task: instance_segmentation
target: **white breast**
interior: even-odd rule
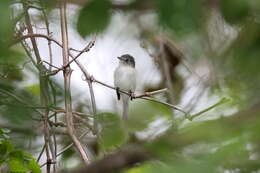
[[[119,87],[121,89],[126,91],[130,91],[134,92],[136,87],[136,72],[135,68],[131,67],[127,65],[121,65],[117,67],[114,73],[114,83],[115,87]]]

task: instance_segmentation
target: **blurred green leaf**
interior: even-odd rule
[[[218,169],[209,163],[205,162],[197,162],[193,160],[172,159],[170,160],[159,162],[149,162],[137,167],[137,168],[130,169],[127,173],[159,173],[157,172],[164,173],[192,173],[203,172],[212,173],[217,172],[216,169]]]
[[[31,159],[28,164],[28,169],[34,173],[41,173],[41,170],[39,164],[33,159]]]
[[[22,61],[24,57],[23,53],[19,52],[19,49],[15,50],[11,48],[4,46],[7,44],[2,44],[1,46],[1,39],[0,42],[0,75],[2,82],[6,82],[6,85],[11,85],[11,82],[16,81],[20,81],[23,79],[23,75],[22,70],[20,66]]]
[[[11,1],[9,0],[1,0],[0,3],[0,19],[1,23],[0,28],[0,44],[3,45],[8,41],[10,40],[14,30],[12,29],[11,14],[11,7],[10,9]]]
[[[11,145],[10,141],[6,140],[1,141],[0,139],[0,164],[6,161],[8,157],[7,157],[9,153],[13,151],[13,148],[14,150],[12,143]]]
[[[4,110],[3,113],[5,114],[5,118],[14,123],[27,123],[32,120],[31,117],[33,112],[31,108],[28,108],[24,105],[19,104],[15,103],[18,105],[10,105],[5,108],[8,108]],[[2,112],[1,110],[0,112]]]
[[[31,85],[24,88],[27,90],[35,96],[40,96],[40,89],[39,85]]]
[[[259,58],[260,54],[260,24],[253,22],[247,22],[246,27],[242,28],[237,37],[232,43],[227,52],[218,59],[221,65],[222,69],[221,73],[225,74],[225,82],[227,89],[237,97],[236,100],[240,99],[243,103],[250,104],[259,103],[259,98],[255,96],[260,87],[260,70],[259,72],[260,60]]]
[[[10,169],[10,172],[15,172],[26,173],[27,171],[27,170],[24,165],[22,161],[23,160],[20,160],[16,158],[13,158],[8,161],[8,165]]]
[[[129,130],[134,132],[143,130],[147,128],[149,124],[150,123],[160,117],[163,117],[170,118],[171,114],[172,113],[170,108],[166,106],[159,103],[157,103],[145,100],[139,100],[134,100],[133,104],[130,104],[129,115],[129,120],[127,121],[127,125],[129,129]]]
[[[81,9],[77,23],[77,29],[81,36],[84,37],[88,35],[96,33],[101,32],[106,28],[110,21],[111,16],[110,9],[111,5],[111,1],[109,0],[92,0],[88,3],[87,3],[85,7]]]
[[[220,164],[227,168],[234,168],[238,165],[243,165],[249,157],[249,152],[246,148],[246,141],[241,138],[237,138],[226,142],[226,144],[224,143],[218,147],[216,152],[210,153],[208,158],[206,159],[209,159],[215,163]]]
[[[102,126],[102,130],[100,134],[99,144],[101,148],[105,151],[108,151],[116,148],[125,143],[127,139],[126,129],[121,122],[121,120],[119,116],[115,114],[109,113],[104,113],[97,115],[98,119],[98,121]]]
[[[200,0],[191,0],[193,1],[187,0],[155,0],[159,20],[162,25],[171,29],[175,32],[181,35],[184,34],[195,31],[197,31],[202,27],[203,23],[203,18],[202,1]]]
[[[220,0],[220,8],[223,16],[226,21],[231,24],[236,24],[241,23],[249,16],[250,10],[250,0]]]
[[[6,128],[2,128],[1,131],[4,133],[10,133],[12,131]]]
[[[173,151],[175,150],[173,142],[170,135],[163,135],[163,136],[151,142],[146,144],[145,146],[147,150],[155,156],[160,158],[164,158],[171,157],[173,155]]]
[[[10,133],[10,130],[6,128],[0,128],[0,140],[5,140],[10,138],[11,137],[7,134]],[[0,143],[1,143],[1,142],[0,141]]]
[[[34,173],[39,173],[41,172],[40,167],[33,157],[29,154],[22,151],[14,148],[12,143],[8,140],[3,140],[5,141],[0,142],[0,167],[2,163],[7,163],[10,170],[10,172],[26,172],[31,171]]]

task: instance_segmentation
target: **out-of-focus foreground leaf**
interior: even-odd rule
[[[250,0],[220,0],[220,6],[222,14],[225,20],[231,24],[234,24],[241,23],[249,16],[250,10]]]
[[[129,120],[127,122],[127,126],[129,130],[130,131],[134,132],[143,130],[147,128],[151,122],[155,121],[157,118],[161,118],[162,117],[170,119],[171,113],[171,109],[168,107],[164,105],[157,103],[149,101],[139,100],[134,100],[134,102],[131,106],[130,104],[129,116]]]
[[[119,116],[115,114],[109,113],[103,113],[97,115],[98,119],[98,121],[102,126],[102,128],[99,141],[100,146],[102,150],[107,151],[114,149],[121,146],[127,140],[126,129],[123,125]]]
[[[127,172],[131,173],[135,172],[182,172],[186,173],[199,172],[218,172],[219,169],[228,170],[238,169],[245,172],[255,171],[260,168],[259,161],[259,141],[260,123],[260,110],[258,105],[244,111],[221,119],[205,121],[203,122],[193,123],[179,131],[170,128],[167,133],[156,139],[148,142],[143,147],[155,157],[157,161],[150,161],[136,168],[131,169]],[[255,147],[247,148],[250,145]],[[251,158],[254,154],[254,159]]]
[[[203,23],[203,9],[202,1],[200,0],[193,1],[181,0],[155,0],[155,2],[158,14],[159,20],[162,25],[167,27],[171,29],[175,32],[182,35],[190,32],[197,31],[202,27]]]
[[[11,1],[7,0],[3,0],[1,1],[0,2],[0,19],[1,23],[0,28],[0,38],[1,42],[0,43],[5,45],[11,38],[12,35],[14,30],[12,28],[11,15],[11,11],[10,4],[11,6]]]
[[[91,0],[90,2],[85,5],[86,6],[82,8],[79,14],[79,17],[77,23],[77,29],[81,36],[84,37],[90,34],[92,34],[100,32],[104,30],[109,23],[110,21],[111,15],[110,10],[111,4],[110,0]]]
[[[0,171],[1,169],[2,164],[3,164],[7,163],[8,169],[9,167],[10,172],[22,172],[27,173],[25,172],[31,171],[34,173],[41,173],[40,167],[33,157],[29,154],[15,148],[11,142],[12,141],[7,140],[7,139],[0,136]],[[4,131],[1,129],[0,127],[0,131]]]
[[[250,105],[255,104],[259,102],[259,97],[257,97],[260,86],[260,69],[259,71],[260,63],[260,58],[259,60],[260,52],[260,24],[253,22],[247,22],[245,27],[242,28],[237,38],[233,41],[231,45],[224,54],[216,59],[219,64],[219,67],[223,70],[218,73],[224,74],[224,83],[226,87],[231,91],[231,95],[235,95],[236,102],[242,102],[246,105]]]

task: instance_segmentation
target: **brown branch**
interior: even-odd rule
[[[185,116],[185,117],[189,117],[189,114],[181,109],[177,107],[172,104],[165,102],[161,101],[151,98],[145,97],[141,97],[141,99],[147,100],[159,103],[165,105],[174,109],[178,111],[183,113]]]
[[[9,46],[11,46],[23,40],[30,38],[30,39],[33,38],[38,37],[40,38],[44,38],[48,40],[48,41],[52,41],[54,42],[61,47],[62,47],[62,44],[58,41],[47,35],[43,34],[29,33],[30,34],[16,36],[15,40],[11,41],[9,44]]]
[[[80,154],[82,159],[85,163],[85,164],[89,164],[90,160],[80,142],[76,136],[73,124],[73,122],[72,105],[70,89],[70,82],[72,70],[70,69],[69,62],[69,57],[68,38],[67,26],[66,11],[66,2],[59,2],[60,8],[61,27],[62,37],[62,44],[63,50],[62,48],[63,56],[63,65],[65,68],[63,71],[64,78],[65,98],[66,121],[68,133],[72,140],[76,148]]]
[[[43,17],[46,27],[47,34],[50,38],[51,37],[51,33],[50,31],[48,18],[44,8],[40,11],[42,11]],[[50,64],[52,65],[53,60],[52,53],[51,40],[48,40],[49,57]],[[41,5],[44,6],[44,1],[42,0],[40,0]],[[51,71],[52,70],[52,66],[49,66],[49,70]]]
[[[57,153],[56,157],[60,156],[61,155],[75,144],[73,143],[71,143],[65,147],[58,153]],[[85,136],[85,135],[89,133],[89,131],[86,131],[80,135],[79,138],[80,139]],[[41,167],[45,166],[47,163],[46,162],[39,167]]]
[[[37,159],[38,164],[42,156],[45,149],[45,143],[44,146],[43,146],[41,151]]]
[[[74,173],[104,173],[104,172],[108,173],[117,172],[125,168],[131,167],[139,163],[152,159],[152,156],[148,153],[137,147],[132,147],[130,148],[126,148],[123,150],[107,155],[102,159],[98,161],[96,161],[92,163],[86,167],[76,170],[73,170]],[[68,172],[61,172],[64,173],[70,173]]]
[[[44,34],[32,33],[28,33],[30,34],[22,35],[17,35],[15,39],[11,41],[8,45],[9,47],[15,44],[20,42],[21,41],[26,39],[37,38],[44,38],[55,43],[62,48],[62,44],[58,41],[50,36]],[[83,50],[77,50],[73,48],[74,51],[82,52],[81,51]],[[72,48],[68,48],[71,49],[72,49]]]
[[[43,105],[46,107],[50,106],[49,105],[49,100],[48,85],[46,82],[46,76],[42,75],[44,74],[44,69],[39,66],[41,62],[41,58],[40,54],[35,37],[30,37],[30,38],[35,56],[36,58],[36,63],[37,63],[35,67],[39,70],[39,75],[40,91],[40,95],[41,105]],[[49,110],[47,109],[45,109],[44,118],[43,116],[44,122],[44,133],[45,151],[47,159],[47,163],[46,172],[49,173],[50,173],[51,166],[50,162],[51,162],[50,152],[51,149],[52,156],[54,156],[53,152],[53,148],[51,138],[51,134],[48,121]],[[25,21],[27,30],[29,34],[34,34],[33,31],[33,29],[30,17],[28,10],[29,8],[28,3],[25,1],[23,1],[23,7],[25,15]]]
[[[72,114],[80,116],[87,116],[89,119],[89,117],[93,117],[93,115],[86,114],[81,112],[72,111]],[[59,113],[63,113],[67,112],[63,109],[58,108],[56,109],[50,109],[54,112]]]
[[[92,77],[89,74],[82,64],[77,60],[75,59],[76,64],[77,64],[83,73],[86,79],[87,83],[88,84],[91,98],[92,112],[94,119],[94,134],[97,134],[97,124],[96,109],[96,104],[94,92],[92,83],[93,81]]]
[[[146,97],[150,97],[150,96],[162,93],[168,91],[168,90],[169,89],[166,88],[162,89],[150,92],[146,92],[143,94],[137,95],[133,97],[134,99],[139,98]]]
[[[33,30],[29,14],[28,10],[28,6],[27,8],[28,5],[25,1],[23,4],[25,15],[25,20],[27,28],[29,34],[33,34]],[[30,41],[31,40],[34,51],[36,57],[37,63],[38,64],[41,60],[40,54],[38,49],[37,44],[35,37],[30,37]]]
[[[70,144],[62,149],[57,155],[58,156],[59,156],[70,148],[75,144],[73,143]],[[79,138],[80,139],[85,136],[85,135],[89,133],[89,131],[86,131],[80,135]]]

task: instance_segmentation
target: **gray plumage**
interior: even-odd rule
[[[134,93],[136,86],[136,78],[135,61],[134,59],[131,55],[127,54],[126,54],[119,57],[118,56],[119,61],[119,65],[118,66],[115,70],[114,75],[114,83],[115,87],[119,88],[119,89],[130,93]],[[123,107],[123,112],[122,112],[124,120],[125,118],[126,120],[128,116],[129,96],[125,94],[118,93],[118,99],[120,99],[120,95],[122,97]]]

